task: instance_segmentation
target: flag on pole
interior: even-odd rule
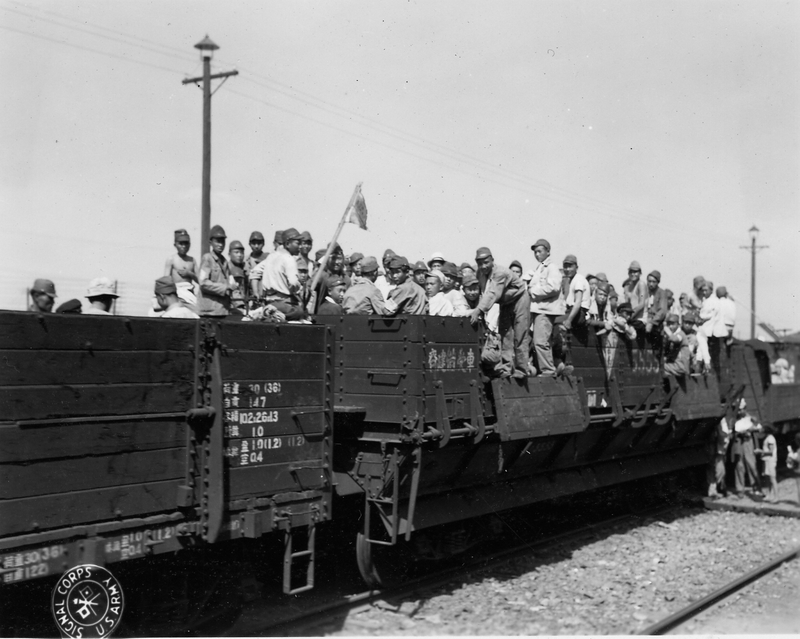
[[[351,223],[357,224],[362,229],[367,231],[367,217],[368,213],[365,200],[359,188],[354,199],[345,216],[345,221]]]

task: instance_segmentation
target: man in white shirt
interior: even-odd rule
[[[724,330],[724,336],[729,344],[732,339],[736,318],[736,309],[734,301],[728,295],[726,287],[721,286],[716,289],[716,295],[718,299],[718,304],[719,310],[717,324],[717,331],[713,334],[722,333]]]
[[[442,291],[444,283],[445,277],[441,270],[434,269],[427,274],[425,288],[428,299],[428,314],[434,316],[453,316],[453,307]]]
[[[163,311],[160,318],[199,319],[199,316],[188,308],[184,306],[182,300],[178,297],[176,284],[171,276],[167,276],[159,278],[155,282],[154,291],[158,305]]]
[[[585,277],[578,273],[578,263],[575,255],[569,254],[564,259],[562,264],[565,276],[569,283],[569,287],[565,297],[566,317],[562,325],[564,329],[569,331],[586,325],[586,315],[589,309],[591,301],[589,284]]]
[[[283,244],[279,246],[250,272],[250,284],[259,283],[263,296],[264,301],[273,306],[284,315],[288,321],[305,319],[307,315],[300,299],[301,286],[297,264],[295,257],[299,254],[301,233],[293,228],[282,231]]]
[[[562,277],[558,267],[550,257],[551,244],[545,239],[539,239],[530,247],[539,263],[532,273],[528,288],[531,300],[531,312],[533,316],[533,340],[539,374],[546,376],[555,376],[556,372],[552,351],[551,340],[553,326],[556,318],[564,313],[564,305],[560,297],[561,283]]]

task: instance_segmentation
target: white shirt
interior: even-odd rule
[[[287,296],[297,293],[300,289],[299,274],[295,257],[288,252],[284,247],[280,246],[277,250],[269,254],[266,259],[261,262],[252,269],[249,276],[250,280],[262,280],[262,287],[266,294],[270,290]]]
[[[387,276],[383,275],[379,275],[376,279],[374,283],[381,293],[383,295],[384,299],[388,299],[389,292],[397,287],[389,281]]]
[[[571,309],[574,305],[576,294],[577,291],[582,291],[583,295],[580,304],[582,308],[588,311],[591,304],[590,287],[588,281],[583,275],[577,273],[570,282],[569,289],[565,301],[567,309]]]
[[[472,312],[463,293],[459,290],[455,289],[451,289],[450,291],[444,294],[445,298],[452,304],[453,308],[452,316],[459,317],[467,316]]]
[[[560,297],[562,274],[549,255],[544,261],[539,263],[531,274],[529,286],[529,292],[532,299],[531,312],[540,314],[559,315],[564,313],[563,303]],[[535,295],[546,297],[541,301],[532,301]]]
[[[180,303],[177,303],[170,306],[162,313],[160,317],[165,318],[194,319],[199,319],[199,315],[198,315],[187,308]]]
[[[725,326],[726,330],[730,330],[734,327],[736,318],[736,309],[734,301],[727,297],[719,298],[718,307],[719,305],[719,323]]]
[[[429,315],[436,316],[453,316],[454,309],[452,303],[445,297],[445,293],[440,292],[428,299],[429,309]]]

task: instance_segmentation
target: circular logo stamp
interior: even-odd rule
[[[124,605],[124,600],[121,585],[108,569],[90,564],[84,564],[72,568],[64,573],[57,583],[52,594],[51,606],[55,621],[63,637],[109,637],[120,623]]]

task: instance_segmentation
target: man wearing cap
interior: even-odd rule
[[[518,260],[513,260],[509,266],[509,269],[521,278],[523,277],[523,268],[521,264]]]
[[[327,294],[317,310],[317,315],[343,315],[344,311],[341,304],[345,289],[345,281],[340,277],[331,277],[327,283]]]
[[[472,265],[465,262],[460,265],[459,270],[462,280],[466,278],[468,274],[471,275],[477,279],[477,273],[476,268]]]
[[[255,267],[250,275],[251,284],[263,297],[264,301],[273,306],[284,315],[288,321],[303,319],[307,316],[300,297],[301,287],[296,258],[300,249],[300,232],[293,228],[289,228],[282,232],[283,243],[262,262]]]
[[[470,315],[471,311],[463,292],[459,290],[458,285],[461,281],[461,277],[455,264],[451,262],[445,262],[440,270],[444,277],[444,283],[442,290],[445,297],[453,307],[452,316],[457,317],[465,317]]]
[[[634,322],[634,327],[638,330],[643,328],[645,333],[655,347],[661,342],[663,325],[668,311],[666,292],[658,286],[662,277],[658,270],[652,270],[647,277],[647,295],[641,319]]]
[[[32,302],[28,310],[32,312],[48,313],[52,312],[56,295],[54,283],[50,280],[40,278],[35,280],[33,285],[30,290],[30,294]]]
[[[177,294],[177,288],[175,283],[170,276],[165,276],[156,280],[154,290],[157,302],[160,308],[165,311],[159,317],[166,318],[193,319],[199,319],[199,315],[184,306]]]
[[[426,275],[426,284],[425,289],[428,300],[428,314],[434,316],[445,316],[449,317],[453,315],[453,307],[442,291],[444,285],[445,277],[441,270],[437,269],[433,269]]]
[[[210,232],[210,239],[211,251],[202,256],[199,272],[199,280],[201,296],[198,300],[198,311],[201,316],[226,316],[230,313],[231,305],[231,293],[238,288],[232,276],[230,262],[224,257],[224,250],[226,242],[226,235],[224,229],[219,225],[214,225]]]
[[[265,240],[263,234],[258,231],[253,231],[250,236],[249,241],[251,252],[245,261],[244,268],[245,275],[249,278],[250,271],[267,257],[268,253],[263,251]]]
[[[426,278],[429,270],[425,262],[420,260],[413,265],[411,269],[413,273],[413,279],[421,288],[425,289]]]
[[[166,261],[163,275],[172,277],[178,291],[178,296],[193,308],[197,306],[197,298],[195,284],[198,280],[198,265],[194,258],[187,254],[191,245],[189,233],[184,229],[179,229],[174,232],[174,245],[176,249],[176,254],[169,257]]]
[[[280,230],[277,230],[274,235],[273,244],[273,250],[277,250],[278,248],[284,244],[284,231]]]
[[[441,252],[434,252],[431,257],[431,258],[427,263],[429,270],[440,270],[442,266],[445,262],[445,258]]]
[[[249,283],[247,275],[245,273],[245,251],[244,246],[239,240],[233,240],[229,246],[229,260],[231,267],[231,276],[238,287],[231,292],[231,311],[239,314],[246,314],[249,295]]]
[[[364,257],[362,253],[358,252],[354,252],[349,256],[347,260],[350,271],[351,274],[355,276],[361,276],[362,272],[362,265],[361,263]],[[352,284],[352,277],[351,282]]]
[[[392,257],[396,255],[392,249],[387,249],[384,253],[382,259],[384,274],[378,276],[375,282],[376,285],[385,299],[389,299],[389,294],[394,287],[394,286],[389,275],[389,263]],[[424,283],[420,286],[424,287]]]
[[[114,284],[106,277],[99,277],[94,279],[90,282],[86,297],[91,305],[82,313],[86,315],[111,315],[110,310],[114,302],[119,296],[116,292]]]
[[[605,332],[607,328],[606,324],[612,319],[613,315],[608,302],[609,298],[609,286],[608,282],[598,281],[596,290],[592,300],[588,314],[588,324],[600,334]]]
[[[471,311],[475,309],[480,299],[480,286],[477,277],[473,274],[468,273],[467,275],[462,278],[462,290],[469,308]]]
[[[476,259],[479,271],[478,277],[480,286],[483,293],[477,306],[471,313],[470,320],[473,325],[477,323],[482,315],[486,316],[496,302],[499,306],[498,331],[501,342],[501,360],[495,370],[501,377],[523,378],[529,376],[530,316],[530,298],[523,281],[508,269],[495,264],[491,251],[486,247],[480,247],[476,253]]]
[[[623,289],[622,293],[623,297],[623,301],[630,303],[632,308],[632,319],[636,320],[640,319],[643,313],[647,295],[647,285],[641,278],[642,271],[639,262],[634,260],[629,266],[628,271],[628,277],[622,284]]]
[[[551,247],[549,242],[545,239],[539,239],[531,247],[538,264],[532,273],[528,287],[531,301],[530,310],[533,316],[533,348],[536,355],[538,371],[542,376],[555,376],[556,372],[553,356],[551,341],[555,319],[564,313],[564,303],[560,296],[561,291],[562,277],[557,265],[550,256]]]
[[[362,276],[354,281],[353,285],[344,292],[342,304],[345,314],[352,315],[391,315],[392,313],[387,309],[385,299],[375,284],[378,273],[378,263],[376,257],[368,256],[361,261]]]
[[[563,266],[566,292],[565,297],[565,310],[566,316],[562,324],[563,329],[569,331],[585,327],[587,314],[590,306],[590,287],[585,277],[578,272],[578,264],[576,255],[570,254],[563,259]]]
[[[61,314],[82,314],[82,305],[80,300],[73,298],[61,304],[55,311],[56,313]]]
[[[389,276],[395,287],[389,294],[389,300],[396,307],[396,314],[410,314],[419,315],[426,314],[428,309],[428,303],[425,292],[418,284],[408,277],[409,271],[409,264],[407,259],[402,256],[394,255],[389,261]],[[388,305],[392,309],[392,304]]]
[[[313,239],[309,231],[303,231],[300,235],[300,251],[298,257],[305,262],[307,271],[308,271],[310,277],[314,269],[314,261],[309,255],[313,245]]]

